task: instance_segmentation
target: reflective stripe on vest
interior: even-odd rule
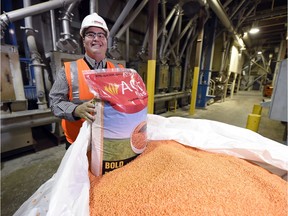
[[[79,60],[67,63],[65,63],[65,70],[68,83],[69,87],[69,100],[75,104],[79,104],[83,102],[91,100],[93,97],[92,93],[90,93],[89,88],[85,85],[80,85],[80,89],[79,87],[79,83],[85,84],[83,82],[84,77],[82,77],[82,71],[85,70],[91,70],[87,64],[83,59],[79,59]],[[119,64],[115,64],[109,61],[107,61],[107,68],[119,68]],[[79,74],[79,71],[81,71],[81,74]],[[82,91],[82,94],[79,93]],[[88,89],[89,93],[87,91]],[[81,77],[78,76],[80,75]]]
[[[71,91],[72,89],[72,102],[77,104],[81,102],[79,98],[79,88],[78,73],[78,69],[77,62],[75,61],[73,62],[71,62],[70,65],[71,82],[72,87]]]

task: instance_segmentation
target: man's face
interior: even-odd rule
[[[88,56],[94,59],[98,62],[104,59],[107,49],[107,40],[106,33],[102,28],[94,27],[89,27],[85,32],[85,34],[83,40],[83,44],[86,52]]]

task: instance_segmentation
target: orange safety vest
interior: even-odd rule
[[[85,59],[79,59],[79,60],[71,62],[66,62],[64,63],[65,67],[65,72],[68,83],[69,89],[69,93],[68,97],[69,101],[80,104],[83,102],[88,101],[94,98],[94,96],[90,91],[83,74],[82,71],[89,70],[91,70],[87,64],[84,60]],[[69,121],[65,119],[62,119],[62,127],[65,135],[68,142],[72,144],[76,139],[84,121],[84,119],[82,119],[75,121]],[[107,68],[113,68],[117,67],[118,65],[116,66],[112,62],[108,61],[107,62]],[[119,65],[119,67],[123,68],[123,66]]]

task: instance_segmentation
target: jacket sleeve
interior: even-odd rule
[[[49,96],[50,106],[51,110],[55,116],[64,119],[71,121],[79,120],[79,118],[74,118],[73,113],[73,112],[77,106],[78,105],[71,102],[70,103],[68,96],[69,92],[69,88],[68,83],[65,72],[64,67],[57,73],[56,79],[50,91]]]

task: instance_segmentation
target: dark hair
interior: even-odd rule
[[[87,30],[89,28],[86,28],[82,30],[82,38],[84,38]]]

